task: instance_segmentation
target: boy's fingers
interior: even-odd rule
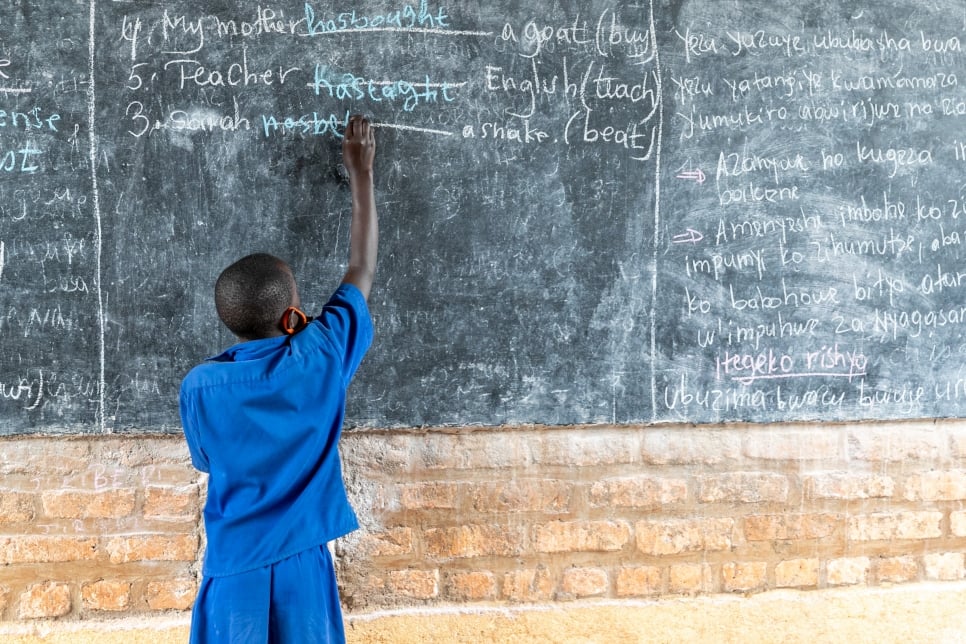
[[[368,119],[361,115],[353,115],[350,119],[346,129],[347,136],[354,135],[364,139],[368,138],[371,134],[371,128]]]
[[[368,119],[361,115],[352,115],[346,126],[344,139],[347,141],[354,141],[366,144],[374,145],[374,129]]]

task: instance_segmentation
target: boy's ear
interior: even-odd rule
[[[284,333],[288,335],[293,335],[306,326],[309,320],[305,313],[295,306],[290,306],[284,311],[281,321],[281,326]]]

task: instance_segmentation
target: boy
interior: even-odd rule
[[[229,266],[216,281],[215,296],[218,315],[241,342],[193,369],[183,380],[180,397],[181,418],[192,461],[197,469],[210,473],[204,514],[207,542],[202,581],[193,611],[191,633],[192,643],[344,642],[344,631],[334,568],[326,543],[359,527],[345,492],[337,447],[344,416],[346,389],[373,337],[366,301],[373,281],[377,249],[377,221],[373,183],[374,137],[369,121],[356,115],[348,122],[342,148],[350,183],[352,210],[349,265],[341,284],[314,321],[299,311],[300,301],[292,272],[284,262],[267,254],[250,255]]]

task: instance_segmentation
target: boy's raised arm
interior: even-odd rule
[[[350,118],[342,145],[344,164],[349,174],[352,208],[350,234],[350,249],[348,269],[343,278],[342,283],[351,283],[359,289],[364,297],[368,298],[375,274],[378,243],[378,221],[375,202],[373,171],[375,148],[373,130],[368,120],[356,114]]]

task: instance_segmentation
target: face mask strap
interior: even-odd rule
[[[309,320],[305,313],[296,307],[290,306],[285,311],[281,320],[281,326],[283,331],[288,335],[293,335],[306,326]],[[293,313],[296,317],[296,323],[291,325]]]

